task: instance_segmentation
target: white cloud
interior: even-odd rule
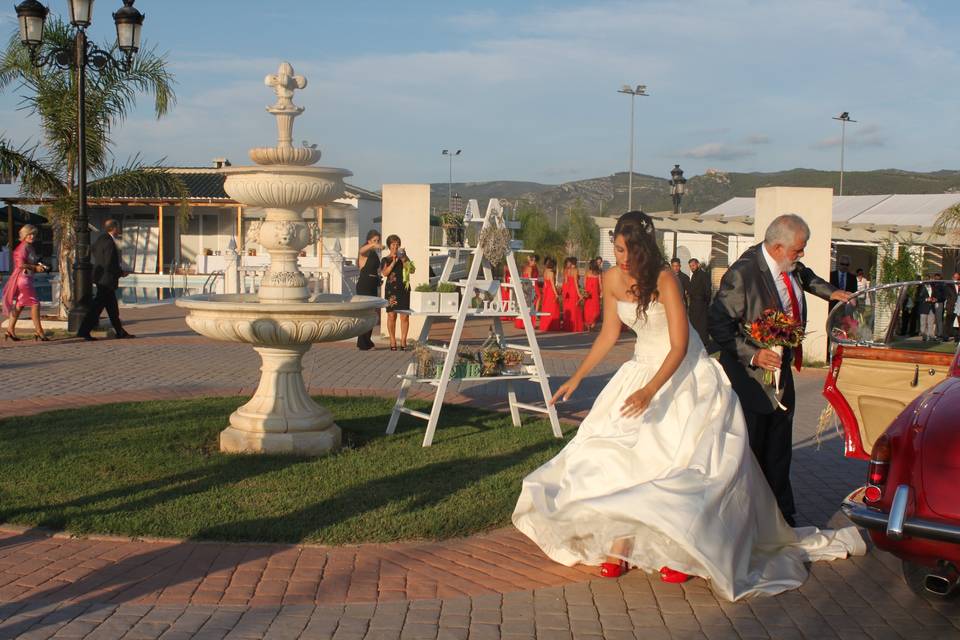
[[[688,150],[679,152],[682,157],[698,159],[723,160],[733,160],[756,155],[755,151],[722,143],[706,143]]]
[[[764,134],[750,134],[745,139],[745,143],[752,145],[771,144],[771,140],[770,137]]]
[[[855,148],[884,147],[887,143],[887,137],[883,134],[880,125],[870,124],[854,129],[857,124],[848,125],[845,143],[846,147]],[[840,146],[842,141],[842,136],[838,135],[825,138],[812,145],[812,148],[820,150],[835,148]]]

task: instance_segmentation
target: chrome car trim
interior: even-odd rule
[[[897,541],[903,537],[903,527],[906,516],[906,511],[909,499],[909,494],[910,490],[908,485],[903,484],[898,486],[894,495],[891,506],[886,532],[887,537]]]
[[[863,504],[863,488],[858,488],[843,500],[841,508],[845,515],[857,525],[886,533],[890,520],[886,512]],[[929,520],[917,518],[904,518],[901,523],[902,529],[902,535],[907,536],[960,544],[960,526]]]

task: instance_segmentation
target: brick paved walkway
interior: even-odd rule
[[[547,560],[531,543],[510,528],[461,540],[343,547],[226,544],[92,538],[78,539],[0,525],[0,638],[600,638],[960,638],[960,608],[930,604],[912,595],[899,578],[897,560],[875,550],[862,558],[813,565],[810,579],[801,589],[772,598],[734,604],[717,600],[703,579],[672,586],[635,570],[618,580],[595,580],[594,568],[564,568]],[[0,416],[114,401],[206,395],[248,395],[257,381],[257,357],[247,346],[213,343],[190,334],[173,306],[125,312],[131,330],[143,337],[132,341],[30,343],[0,348]],[[864,477],[864,464],[842,458],[839,439],[830,435],[819,450],[814,438],[817,415],[824,404],[819,394],[823,373],[811,372],[799,375],[793,475],[801,524],[843,523],[836,509],[841,497]],[[380,350],[361,354],[348,344],[316,346],[305,359],[307,381],[313,392],[395,395],[396,377],[410,355]],[[561,379],[574,370],[590,341],[586,336],[548,336],[544,351],[549,373]],[[627,334],[610,363],[582,386],[580,397],[561,408],[565,418],[576,419],[631,347]],[[458,385],[450,400],[502,407],[502,386],[492,382]]]

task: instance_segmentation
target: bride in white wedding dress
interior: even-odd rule
[[[664,581],[681,582],[694,575],[708,579],[719,596],[732,600],[758,595],[770,595],[801,586],[808,574],[804,562],[864,554],[866,547],[855,526],[829,532],[810,527],[788,527],[748,444],[745,422],[737,398],[719,363],[708,357],[697,334],[690,329],[676,276],[665,266],[650,218],[638,211],[621,216],[614,231],[616,265],[603,275],[603,326],[589,354],[571,378],[561,386],[553,400],[569,398],[584,377],[606,356],[619,337],[621,321],[638,334],[633,358],[622,366],[600,393],[576,435],[558,455],[525,478],[512,522],[553,560],[563,564],[602,565],[601,575],[616,577],[629,566],[659,572]]]

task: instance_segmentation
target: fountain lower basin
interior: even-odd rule
[[[302,374],[302,356],[316,343],[345,340],[369,331],[377,322],[379,311],[387,303],[382,297],[321,295],[309,301],[293,303],[262,303],[255,294],[195,295],[177,299],[175,304],[189,311],[185,321],[192,330],[211,339],[251,344],[262,359],[261,376],[256,393],[249,401],[231,414],[228,427],[220,434],[220,451],[234,453],[290,453],[308,455],[321,455],[339,448],[342,433],[328,410],[317,403],[308,395]]]

